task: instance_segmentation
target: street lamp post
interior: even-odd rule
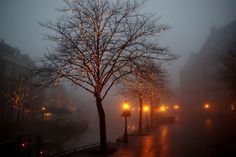
[[[123,118],[124,116],[125,121],[125,125],[124,136],[123,136],[125,144],[126,143],[128,143],[128,139],[127,126],[127,117],[130,117],[131,116],[129,108],[130,108],[130,107],[127,101],[125,101],[123,105],[123,111],[121,115]]]
[[[147,106],[144,106],[144,112],[146,112],[146,131],[150,131],[149,130],[148,118],[149,106],[145,105]]]
[[[42,106],[44,107],[41,107],[42,118],[42,122],[44,122],[44,114],[46,110],[46,107]]]

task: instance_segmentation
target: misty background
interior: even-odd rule
[[[236,19],[236,0],[148,0],[143,11],[155,14],[157,17],[161,16],[160,23],[168,24],[171,28],[171,29],[163,33],[159,41],[164,46],[168,46],[169,50],[180,56],[180,58],[172,64],[167,66],[167,68],[170,74],[172,85],[177,86],[178,88],[179,78],[179,72],[184,64],[190,53],[197,53],[208,36],[210,32],[210,28],[213,26],[217,29],[227,24]],[[61,13],[57,9],[62,8],[65,3],[61,0],[0,0],[0,17],[1,21],[0,28],[0,38],[10,45],[19,49],[23,53],[27,54],[33,58],[42,57],[46,47],[50,47],[50,41],[43,40],[47,30],[39,26],[38,22],[47,21],[56,21],[56,19],[60,17]]]
[[[152,13],[156,16],[161,18],[159,22],[161,24],[167,24],[172,28],[164,33],[160,37],[159,41],[162,46],[168,46],[170,51],[179,56],[179,59],[165,66],[169,73],[171,83],[176,89],[179,85],[179,74],[183,66],[191,53],[198,53],[204,43],[209,35],[211,27],[213,26],[217,29],[227,24],[236,19],[236,0],[149,0],[145,5],[144,12]],[[24,54],[28,54],[31,58],[35,59],[42,57],[47,47],[51,47],[50,41],[44,40],[44,34],[50,33],[46,29],[42,27],[37,23],[47,21],[54,21],[62,15],[57,9],[63,8],[64,4],[62,0],[0,0],[0,18],[1,22],[0,27],[0,39],[3,39],[5,43],[17,48]],[[89,96],[83,91],[79,91],[80,98],[81,110],[86,110],[91,107],[95,110],[94,100],[90,94]],[[108,97],[105,101],[105,111],[117,111],[122,100],[121,97],[117,95],[113,97]],[[120,112],[107,112],[107,117],[111,116],[121,119],[120,116]],[[96,123],[97,116],[95,111],[94,114],[90,113],[89,117],[92,122]],[[118,127],[123,124],[119,123]],[[85,104],[92,104],[90,105],[83,105]],[[108,125],[108,131],[109,129],[109,123]]]

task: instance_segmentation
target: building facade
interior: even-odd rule
[[[31,73],[33,69],[33,61],[27,55],[23,54],[21,54],[19,50],[7,44],[2,40],[0,42],[0,95],[1,99],[0,104],[1,102],[0,110],[1,120],[6,121],[13,122],[17,120],[22,119],[23,113],[28,111],[24,111],[26,107],[26,105],[24,105],[26,100],[23,100],[22,95],[26,99],[27,92],[29,92],[29,88]]]
[[[228,105],[231,98],[229,91],[220,79],[220,69],[222,65],[221,63],[222,57],[228,50],[236,41],[236,21],[234,21],[229,24],[221,28],[217,29],[212,29],[211,33],[201,49],[199,53],[191,55],[189,59],[185,65],[180,75],[180,89],[181,93],[182,103],[188,105],[201,105],[205,103],[209,103],[214,104],[215,110],[220,110]]]

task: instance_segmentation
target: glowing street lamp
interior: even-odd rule
[[[149,106],[144,106],[144,111],[147,112],[149,111]]]
[[[43,148],[44,145],[42,140],[40,136],[37,136],[37,157],[39,157],[43,156],[44,153]]]
[[[28,142],[22,142],[20,146],[21,146],[22,149],[26,149],[28,145]]]
[[[123,105],[123,109],[124,111],[128,111],[130,107],[127,101],[125,101]]]
[[[42,106],[41,108],[42,118],[42,123],[44,120],[44,114],[46,111],[46,107]]]
[[[208,110],[210,107],[211,106],[207,103],[205,104],[204,105],[204,109]]]
[[[127,117],[130,117],[131,116],[130,111],[130,106],[128,102],[126,101],[125,101],[122,107],[123,107],[123,111],[121,115],[123,118],[124,116],[125,121],[125,125],[124,136],[124,142],[127,143],[128,141],[127,125]]]
[[[180,109],[179,108],[179,105],[174,105],[173,109],[174,108],[176,110]]]
[[[46,111],[46,107],[42,107],[41,110],[42,112]]]
[[[144,111],[145,113],[146,111],[146,131],[148,131],[149,130],[148,119],[149,106],[147,105],[145,105],[143,109]]]
[[[160,106],[159,111],[162,112],[166,112],[167,108],[163,105],[164,106]]]

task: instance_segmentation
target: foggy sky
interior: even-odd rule
[[[236,19],[236,0],[149,0],[146,4],[144,10],[156,14],[157,17],[162,16],[160,22],[171,25],[171,30],[163,34],[160,40],[159,40],[162,45],[170,47],[170,51],[180,56],[178,60],[168,66],[172,81],[177,84],[178,80],[178,73],[191,52],[197,53],[205,41],[210,32],[210,27],[214,25],[217,29],[218,28]],[[0,39],[4,39],[6,43],[21,50],[22,53],[27,53],[33,58],[42,56],[45,51],[46,46],[50,48],[50,42],[43,40],[43,34],[48,31],[38,25],[39,20],[40,22],[48,20],[54,21],[61,15],[56,9],[62,7],[64,3],[60,0],[0,0],[0,18],[1,22],[0,27]]]

